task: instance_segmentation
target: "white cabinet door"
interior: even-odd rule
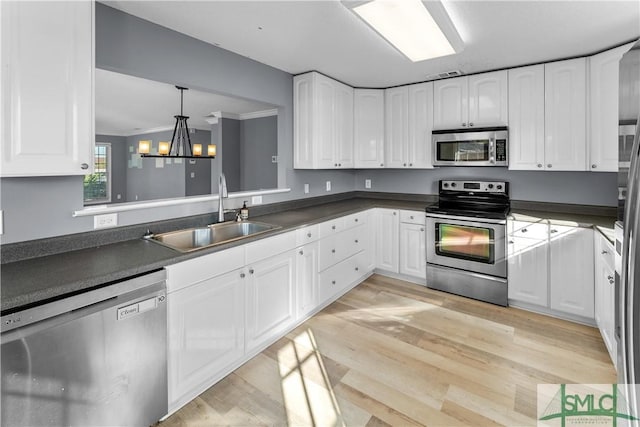
[[[594,231],[595,271],[595,319],[614,365],[617,363],[617,344],[615,338],[615,292],[614,247],[599,233]]]
[[[191,400],[225,374],[224,370],[244,355],[245,282],[242,276],[243,270],[237,270],[227,274],[206,280],[168,295],[168,341],[169,407],[174,409]]]
[[[289,251],[248,266],[246,301],[247,318],[245,345],[248,352],[273,339],[292,325],[296,318],[294,277],[295,251]]]
[[[545,162],[544,143],[545,124],[544,119],[545,110],[544,64],[525,67],[508,70],[508,80],[509,86],[508,90],[509,130],[509,169],[516,170],[543,170]]]
[[[297,249],[296,260],[296,282],[297,314],[296,318],[299,319],[305,316],[311,312],[317,307],[318,303],[318,246],[317,242],[313,242]]]
[[[94,3],[86,1],[36,2],[0,2],[1,14],[2,66],[1,96],[2,100],[1,128],[2,150],[0,154],[1,176],[84,175],[93,171],[94,131],[93,75],[94,65]]]
[[[426,240],[425,226],[416,224],[400,223],[399,252],[399,273],[426,280],[426,253],[425,248]]]
[[[315,158],[314,167],[321,169],[334,168],[334,163],[337,167],[337,162],[335,158],[335,137],[339,132],[335,127],[335,117],[334,108],[336,101],[334,81],[325,76],[314,73],[316,82],[315,93],[315,102],[316,110],[313,119],[313,141],[315,152]]]
[[[354,143],[353,128],[354,122],[353,117],[354,113],[353,100],[353,88],[338,82],[334,82],[334,104],[333,117],[335,134],[334,135],[334,167],[341,168],[354,168]]]
[[[385,167],[390,168],[401,168],[406,166],[406,153],[408,142],[408,88],[405,86],[385,90]]]
[[[355,168],[379,168],[384,167],[384,90],[372,89],[354,89],[354,134]]]
[[[548,234],[549,229],[547,222],[531,223],[516,221],[511,221],[508,244],[508,296],[510,301],[517,301],[544,307],[548,307],[548,259],[549,255]]]
[[[294,125],[294,168],[299,169],[310,169],[314,167],[314,122],[315,118],[314,114],[314,81],[312,73],[294,77],[294,109],[293,113]]]
[[[619,62],[623,54],[630,47],[625,46],[600,53],[589,58],[589,86],[590,90],[589,113],[590,168],[591,172],[618,172],[618,124]]]
[[[508,121],[507,71],[497,71],[493,72],[479,74],[468,76],[469,106],[468,127],[496,126],[506,126]]]
[[[411,85],[408,87],[408,121],[409,125],[408,134],[408,159],[409,163],[408,167],[417,168],[433,168],[432,159],[432,143],[433,115],[433,82]]]
[[[577,170],[587,170],[586,157],[587,146],[586,141],[586,59],[579,58],[545,64],[545,169],[562,171]]]
[[[458,77],[441,80],[434,81],[434,129],[458,129],[467,126],[468,120],[468,77]]]
[[[398,210],[384,209],[377,209],[375,214],[376,218],[376,268],[397,273],[399,272],[399,217]]]
[[[549,276],[550,280],[550,300],[552,309],[592,319],[594,318],[594,279],[593,258],[594,254],[593,243],[593,232],[591,228],[551,225],[550,230]]]

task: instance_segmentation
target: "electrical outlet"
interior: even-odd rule
[[[307,194],[309,193],[309,184],[304,184],[304,193]]]
[[[4,217],[3,212],[4,211],[0,210],[0,235],[4,234]]]
[[[251,204],[254,205],[259,205],[263,203],[261,194],[257,196],[252,196]]]
[[[365,187],[366,189],[370,189],[371,187],[371,179],[366,179],[365,182]]]
[[[117,226],[118,220],[118,214],[116,213],[109,214],[99,215],[94,216],[94,229],[113,227]]]
[[[326,181],[326,191],[331,191],[331,181]]]

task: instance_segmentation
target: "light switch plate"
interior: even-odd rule
[[[365,182],[365,187],[366,189],[370,189],[371,187],[371,179],[366,179]]]
[[[304,193],[307,194],[309,193],[309,184],[304,184]]]
[[[259,205],[263,203],[261,194],[257,196],[252,196],[251,204],[254,205]]]
[[[331,181],[326,181],[326,191],[331,191]]]

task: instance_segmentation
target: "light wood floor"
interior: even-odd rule
[[[431,290],[395,279],[374,275],[195,399],[162,423],[159,427],[228,425],[407,426],[455,426],[536,425],[536,384],[541,383],[615,383],[616,375],[597,329],[512,308],[504,308]]]

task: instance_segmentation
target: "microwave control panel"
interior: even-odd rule
[[[496,162],[506,162],[507,160],[507,140],[505,139],[496,139],[495,148],[495,158]]]

